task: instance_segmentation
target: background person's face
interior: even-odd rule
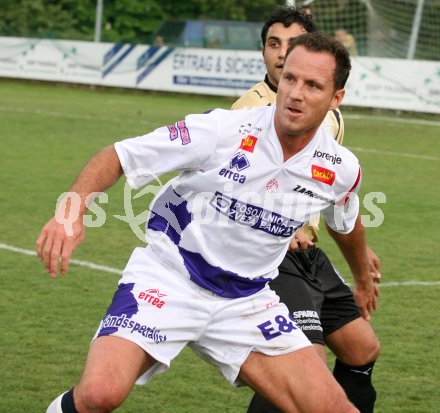
[[[304,28],[298,24],[294,23],[288,27],[284,27],[283,23],[276,23],[269,27],[263,50],[263,55],[267,70],[269,80],[274,86],[278,86],[282,71],[286,52],[289,45],[289,40],[306,32]]]

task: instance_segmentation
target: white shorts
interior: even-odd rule
[[[241,367],[251,351],[260,352],[271,356],[285,354],[312,345],[296,324],[285,305],[279,302],[279,297],[267,287],[252,296],[240,298],[224,298],[200,287],[173,268],[164,263],[148,247],[135,249],[124,271],[117,290],[107,312],[99,327],[95,337],[112,335],[133,341],[159,362],[138,379],[137,384],[145,384],[156,374],[166,371],[172,361],[187,344],[200,356],[218,368],[231,385],[242,385],[236,380]]]

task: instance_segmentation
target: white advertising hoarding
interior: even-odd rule
[[[265,77],[265,66],[260,52],[228,50],[156,47],[147,45],[118,44],[4,37],[0,39],[0,76],[7,77],[133,88],[174,92],[207,94],[225,96],[238,96]],[[361,57],[352,58],[353,68],[346,89],[345,105],[436,113],[440,113],[440,62]]]

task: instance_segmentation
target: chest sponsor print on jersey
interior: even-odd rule
[[[312,178],[316,180],[324,183],[328,185],[332,186],[336,178],[336,174],[334,171],[315,165],[311,165]]]
[[[329,198],[323,196],[314,192],[307,188],[301,185],[296,185],[293,189],[293,191],[306,195],[313,198],[319,199],[326,202],[333,204],[335,204],[335,201]]]
[[[283,237],[291,237],[295,231],[303,225],[303,223],[264,208],[245,202],[236,199],[228,196],[217,191],[213,196],[209,204],[222,214],[226,216],[231,220],[239,224],[259,230],[271,235]]]
[[[332,155],[328,153],[317,150],[315,150],[313,157],[314,158],[319,158],[324,159],[328,161],[334,165],[335,164],[340,164],[342,163],[342,159],[336,154]]]
[[[258,139],[257,137],[250,135],[249,135],[242,139],[240,149],[253,153]]]

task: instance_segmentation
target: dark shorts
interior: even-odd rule
[[[324,344],[324,337],[361,316],[350,288],[340,276],[323,251],[314,246],[305,251],[295,252],[288,252],[279,267],[279,276],[270,283],[271,288],[278,294],[294,316],[299,326],[312,343]]]

